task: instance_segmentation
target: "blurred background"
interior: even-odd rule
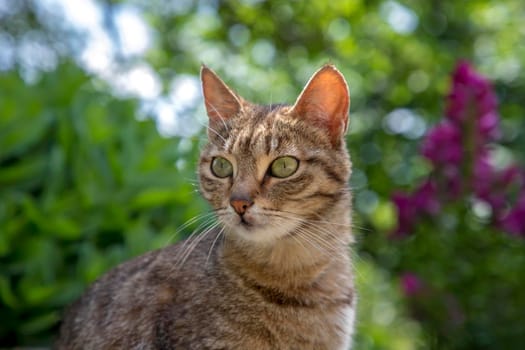
[[[359,312],[355,349],[525,349],[525,204],[523,186],[525,155],[525,3],[521,0],[424,1],[408,0],[287,1],[275,0],[0,0],[0,348],[50,347],[57,332],[62,310],[101,274],[120,262],[152,249],[163,247],[189,235],[198,222],[177,233],[177,228],[208,208],[197,192],[195,167],[207,122],[198,77],[201,62],[212,68],[244,97],[257,103],[293,102],[310,75],[324,63],[333,62],[347,78],[351,93],[349,147],[354,166],[351,182],[354,195],[355,268],[359,291]],[[440,204],[428,213],[410,212],[408,217],[419,221],[410,231],[398,233],[404,216],[398,193],[411,193],[427,179],[439,177],[438,166],[419,152],[430,130],[445,118],[455,82],[450,76],[461,59],[468,61],[479,75],[491,82],[487,88],[500,102],[495,108],[498,135],[482,145],[494,169],[516,169],[510,189],[505,178],[488,189],[490,195],[505,192],[500,206],[514,226],[502,225],[489,204],[466,187],[455,196],[432,194]],[[468,165],[461,167],[464,184],[476,170]],[[480,104],[473,93],[466,108]],[[464,123],[464,138],[475,117]],[[464,155],[473,152],[465,141]]]

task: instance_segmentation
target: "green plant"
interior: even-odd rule
[[[159,137],[153,120],[136,121],[137,101],[117,99],[95,88],[90,77],[73,65],[64,63],[54,73],[46,74],[34,85],[28,85],[14,72],[0,76],[2,91],[0,98],[0,271],[0,337],[2,346],[38,343],[51,336],[59,321],[61,310],[82,292],[84,288],[102,273],[119,262],[149,250],[163,246],[180,238],[175,236],[177,227],[207,207],[193,196],[194,165],[183,166],[180,159],[190,163],[195,156],[194,141]]]

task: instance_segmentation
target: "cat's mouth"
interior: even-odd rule
[[[242,231],[252,231],[257,228],[258,225],[255,219],[252,215],[246,214],[244,215],[235,215],[231,223],[233,227],[238,229],[240,228],[244,230]]]
[[[271,223],[269,217],[263,213],[253,213],[249,211],[243,215],[231,213],[222,217],[222,220],[228,232],[244,240],[257,243],[272,244],[278,241],[280,238],[284,237],[294,230],[297,225],[297,222],[293,220],[285,220],[281,219],[277,220],[273,220],[274,224]]]
[[[254,226],[253,223],[248,222],[244,216],[243,216],[239,218],[241,219],[240,220],[239,225],[240,225],[246,228],[249,228]]]

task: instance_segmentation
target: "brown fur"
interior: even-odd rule
[[[97,281],[66,313],[57,348],[65,349],[345,349],[350,343],[355,302],[348,245],[351,241],[350,222],[350,194],[347,183],[350,175],[350,163],[343,136],[346,129],[349,103],[348,91],[342,75],[328,64],[316,73],[293,106],[258,106],[245,101],[231,90],[209,68],[203,67],[201,75],[206,106],[210,120],[209,142],[202,151],[199,172],[202,194],[209,201],[219,220],[219,225],[211,225],[195,238],[142,256],[118,266]],[[268,170],[274,160],[283,156],[292,156],[300,162],[296,172],[287,178],[275,178]],[[233,165],[233,175],[220,179],[210,170],[213,157],[223,157]],[[245,203],[246,212],[240,216],[233,202]]]

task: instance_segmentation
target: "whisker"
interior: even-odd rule
[[[294,230],[312,246],[320,246],[328,252],[334,253],[340,251],[340,246],[346,246],[350,243],[337,236],[339,235],[335,232],[333,232],[321,225],[318,221],[299,217],[290,213],[283,214],[283,212],[278,213],[272,212],[266,214],[268,215],[294,221],[300,225]],[[328,224],[331,223],[324,221]]]
[[[165,246],[169,244],[175,237],[179,235],[182,231],[196,222],[202,219],[210,219],[208,218],[215,216],[214,212],[207,212],[195,216],[186,221],[186,222],[177,228],[175,232],[171,235],[170,236],[163,245]]]
[[[214,247],[219,238],[223,233],[224,232],[224,228],[222,227],[213,241],[210,248],[205,262],[205,266],[207,266],[208,262]]]
[[[304,241],[312,247],[320,251],[321,253],[325,253],[328,249],[324,246],[322,244],[320,245],[307,233],[303,232],[299,232],[301,233],[301,238],[300,240],[298,236],[292,235],[296,240],[296,241],[300,242]],[[302,246],[306,248],[303,243]]]
[[[307,230],[301,229],[301,230],[297,231],[310,240],[310,241],[315,242],[324,248],[326,251],[335,253],[338,249],[339,247],[323,239],[319,236],[314,234],[311,232]]]
[[[335,253],[338,255],[347,255],[340,251],[340,247],[336,247],[333,243],[325,240],[321,237],[326,235],[340,244],[346,246],[349,244],[334,235],[334,234],[318,223],[323,222],[328,224],[332,224],[331,222],[319,220],[310,220],[302,219],[294,215],[279,215],[279,217],[298,221],[299,222],[309,224],[310,227],[314,229],[312,232],[303,228],[301,231],[302,239],[312,246],[320,250],[329,250],[331,254]],[[362,277],[360,274],[360,270],[356,268],[355,263],[357,261],[365,261],[362,257],[357,254],[352,254],[352,259],[350,259],[350,264],[358,277]],[[320,233],[321,236],[314,234],[315,232]],[[342,225],[345,226],[349,225]]]
[[[200,184],[200,181],[198,179],[194,178],[184,177],[184,181],[191,184],[198,185]]]
[[[205,221],[198,225],[196,229],[190,234],[188,238],[186,238],[183,242],[179,252],[183,252],[177,255],[176,260],[177,260],[179,255],[183,254],[183,253],[187,248],[187,247],[191,245],[193,241],[197,238],[199,233],[200,233],[201,228],[208,226],[213,223],[214,218],[207,218]]]
[[[268,214],[267,212],[267,215],[271,215],[287,219],[295,220],[295,221],[303,224],[307,224],[311,227],[315,228],[321,233],[329,234],[331,236],[335,234],[319,224],[318,223],[332,224],[331,222],[325,221],[321,221],[304,218],[302,218],[296,215],[289,215],[292,213],[285,212],[281,212],[283,213],[287,213],[287,215],[279,214],[274,214],[276,213]],[[348,224],[344,226],[348,227]]]
[[[364,279],[366,276],[365,277],[361,270],[362,269],[358,269],[355,264],[357,260],[358,261],[365,262],[365,258],[364,260],[359,254],[353,254],[351,259],[350,260],[351,265],[354,272],[358,278]]]
[[[337,234],[327,229],[326,228],[315,223],[311,223],[307,221],[306,221],[315,231],[316,232],[321,234],[326,235],[335,240],[339,243],[343,245],[347,245],[349,243],[337,236]]]
[[[217,222],[214,222],[202,232],[195,237],[186,248],[182,250],[182,254],[178,254],[174,265],[177,270],[182,267],[191,254],[193,252],[200,242],[202,242],[213,229],[219,225]]]
[[[230,131],[228,126],[226,122],[225,123],[225,119],[221,114],[215,107],[213,104],[211,105],[210,105],[217,114],[219,117],[219,118],[223,124],[226,130],[227,131],[229,132]]]
[[[206,128],[208,130],[212,132],[216,135],[223,141],[223,145],[227,143],[227,140],[217,131],[208,124],[206,124],[197,120],[197,123],[202,126]],[[221,119],[222,121],[222,118]]]
[[[282,210],[278,210],[266,208],[262,208],[266,211],[269,211],[273,213],[277,213],[284,217],[286,213],[287,214],[292,216],[289,218],[297,218],[303,220],[308,220],[311,222],[315,222],[322,223],[339,226],[350,228],[353,228],[354,226],[353,224],[341,223],[323,220],[311,219],[300,218],[296,213],[291,212]]]

